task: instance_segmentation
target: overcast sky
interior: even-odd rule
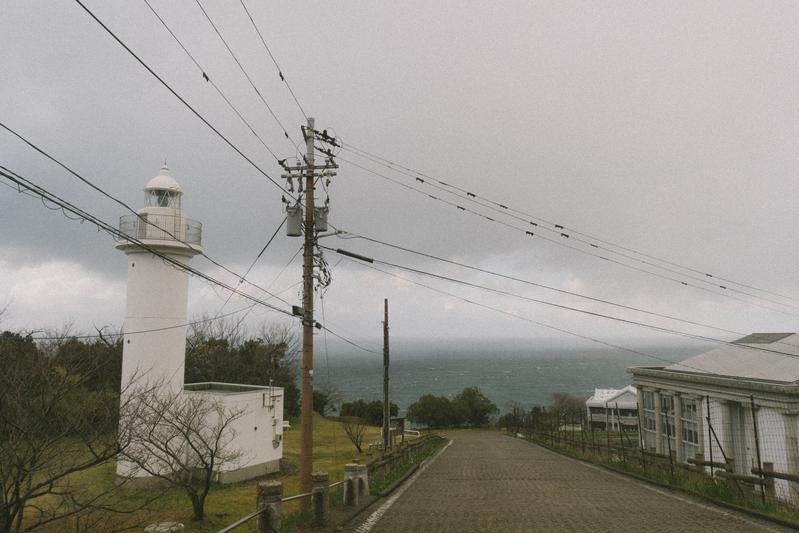
[[[799,126],[799,5],[794,2],[260,2],[245,0],[304,109],[346,142],[531,214],[626,247],[788,297],[799,298],[796,200]],[[203,222],[205,252],[232,269],[243,273],[282,219],[281,192],[210,131],[114,41],[74,1],[0,1],[0,119],[110,193],[137,208],[143,203],[142,188],[165,161],[183,188],[185,215]],[[797,331],[799,301],[756,292],[785,306],[726,291],[744,302],[653,276],[534,238],[409,191],[340,160],[341,168],[330,189],[331,220],[342,229],[544,284],[736,331]],[[44,208],[40,202],[0,186],[0,302],[10,303],[1,327],[39,330],[74,321],[76,330],[123,323],[126,263],[109,236]],[[324,303],[327,323],[348,336],[379,342],[383,298],[390,298],[392,334],[405,337],[515,337],[541,341],[562,334],[442,295],[344,260],[337,265]],[[217,94],[142,1],[85,1],[97,16],[210,121],[272,176],[281,175],[277,164]],[[193,1],[150,1],[214,80],[281,158],[295,153]],[[295,142],[303,118],[236,0],[204,1],[204,5]],[[626,311],[495,278],[364,242],[331,238],[323,241],[332,246],[525,295],[699,334],[727,338],[735,335]],[[526,317],[596,338],[650,337],[682,344],[676,337],[402,273],[441,289]],[[0,162],[111,223],[125,212],[5,132],[0,130]],[[253,270],[249,279],[278,292],[300,281],[299,261],[274,280],[301,243],[281,233]],[[190,290],[190,317],[217,313],[228,294],[195,279]],[[343,152],[343,157],[420,188],[419,182]],[[232,284],[236,280],[198,256],[192,266]],[[247,316],[247,324],[279,319],[260,308]],[[247,302],[234,297],[223,312],[245,308]],[[297,286],[282,293],[295,304],[301,302]],[[515,224],[514,220],[471,205],[492,218]],[[703,285],[682,275],[658,270],[664,276]],[[620,262],[655,271],[647,265],[614,256]]]

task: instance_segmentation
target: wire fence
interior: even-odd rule
[[[593,461],[602,463],[709,496],[749,505],[761,506],[799,514],[799,411],[794,401],[752,396],[746,398],[724,399],[693,395],[682,395],[642,390],[636,406],[607,405],[603,408],[562,409],[535,407],[527,411],[518,409],[504,418],[508,430],[544,445]]]
[[[368,492],[358,486],[358,478],[348,478],[345,470],[345,479],[334,483],[328,483],[328,474],[324,472],[314,473],[314,491],[288,496],[282,495],[282,482],[276,481],[259,484],[256,510],[218,531],[218,533],[227,533],[248,524],[256,523],[256,532],[278,533],[282,528],[281,524],[284,519],[291,521],[309,521],[312,526],[318,527],[327,526],[330,509],[353,505],[357,507],[358,498],[355,493],[381,495],[422,461],[441,447],[446,440],[438,435],[428,435],[414,440],[407,441],[379,457],[359,466],[367,473]],[[282,504],[310,497],[312,510],[310,516],[305,516],[301,513],[284,517]]]

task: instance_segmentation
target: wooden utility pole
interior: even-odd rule
[[[390,428],[390,405],[389,382],[389,333],[388,310],[388,299],[384,299],[384,319],[383,323],[384,343],[383,355],[384,375],[384,379],[383,390],[384,394],[383,409],[383,450],[385,454],[391,447]]]
[[[305,168],[306,166],[305,185],[304,252],[303,257],[303,321],[301,415],[300,486],[300,493],[308,493],[312,491],[313,449],[313,331],[314,327],[313,290],[313,261],[315,233],[314,224],[314,118],[308,118],[304,136],[306,143]],[[302,498],[301,509],[306,512],[310,510],[311,504],[310,498]]]
[[[310,493],[313,488],[312,474],[313,466],[313,331],[321,326],[314,321],[314,288],[316,279],[321,287],[330,283],[329,276],[315,276],[315,263],[318,259],[321,272],[327,272],[321,252],[315,254],[317,239],[320,231],[327,231],[327,201],[322,208],[315,208],[315,183],[317,179],[326,179],[329,185],[329,178],[336,175],[333,151],[321,149],[327,156],[323,165],[315,165],[315,141],[319,137],[322,142],[339,147],[337,141],[323,132],[314,131],[314,118],[308,118],[306,126],[302,130],[307,150],[302,161],[287,166],[285,159],[278,162],[286,172],[281,176],[288,180],[289,194],[294,193],[294,181],[300,181],[294,205],[283,197],[287,216],[287,235],[291,237],[304,236],[302,309],[293,306],[293,315],[302,317],[303,332],[302,341],[301,394],[300,493]],[[301,509],[309,512],[311,504],[310,498],[302,498]],[[305,204],[304,219],[301,220],[303,195]]]

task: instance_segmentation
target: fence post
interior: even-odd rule
[[[321,526],[325,525],[327,520],[328,502],[327,486],[329,477],[327,472],[313,472],[312,477],[313,488],[312,491],[313,525],[317,526]]]
[[[622,455],[622,462],[626,464],[626,453],[624,443],[624,438],[627,436],[622,427],[620,413],[620,411],[618,407],[618,403],[616,403],[616,407],[617,425],[618,429],[620,432],[620,439]]]
[[[666,428],[666,437],[669,460],[670,468],[670,475],[673,482],[674,476],[674,457],[672,453],[671,444],[670,426],[668,418],[668,411],[664,404],[663,412],[664,420]]]
[[[581,451],[584,456],[585,452],[585,444],[584,425],[584,421],[583,423],[584,418],[584,414],[582,410],[580,412],[580,429],[581,447]]]
[[[764,476],[764,481],[763,490],[771,501],[775,501],[774,500],[776,496],[775,491],[775,484],[774,477],[770,476]],[[772,462],[764,462],[762,468],[762,472],[767,473],[774,473],[774,466]]]
[[[605,406],[605,418],[606,423],[605,427],[606,435],[606,450],[609,461],[611,457],[610,434],[608,406],[606,401]]]
[[[369,496],[368,469],[366,465],[355,463],[345,464],[344,476],[346,481],[344,489],[344,505],[358,505],[360,500],[360,496]]]
[[[575,445],[574,432],[574,428],[573,413],[570,411],[568,414],[568,423],[567,425],[569,429],[569,435],[568,433],[569,441],[569,447],[574,450]]]
[[[590,430],[591,436],[591,441],[592,449],[594,454],[597,454],[597,448],[595,439],[595,435],[592,415],[589,412],[588,418],[588,422]]]
[[[256,509],[264,509],[264,511],[256,517],[256,533],[273,533],[281,531],[281,502],[283,491],[282,482],[278,481],[266,481],[258,483],[257,488]]]
[[[636,404],[636,413],[638,425],[638,443],[640,448],[641,460],[641,464],[643,472],[646,473],[645,446],[644,435],[643,431],[644,429],[641,422],[641,417],[640,408],[638,404]]]
[[[709,396],[706,396],[706,409],[707,417],[706,417],[708,429],[708,437],[707,437],[709,452],[710,468],[711,480],[715,479],[714,478],[713,453],[713,443],[711,432],[712,431],[710,409],[710,400]]]
[[[756,451],[756,455],[758,463],[758,469],[760,470],[761,490],[761,500],[765,505],[766,499],[763,471],[763,467],[761,459],[758,428],[757,415],[754,399],[753,395],[750,395],[751,408],[754,430],[754,436]]]

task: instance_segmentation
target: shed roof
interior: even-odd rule
[[[670,370],[767,380],[790,383],[799,381],[799,333],[753,333],[726,345],[722,345],[681,362],[667,366],[664,370]]]

